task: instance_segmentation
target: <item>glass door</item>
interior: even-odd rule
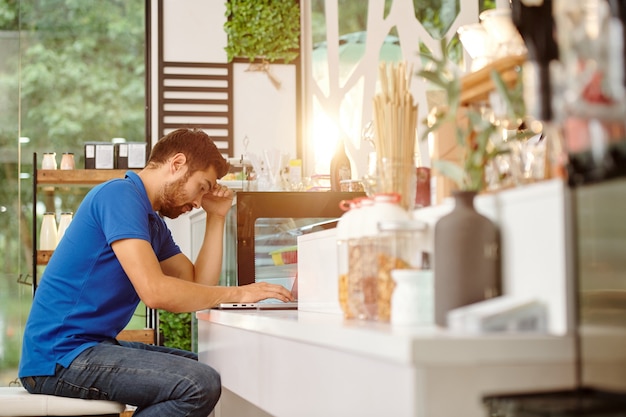
[[[37,232],[44,212],[53,211],[59,220],[62,211],[75,211],[88,188],[82,187],[58,187],[44,190],[33,200],[33,154],[55,151],[58,165],[64,152],[74,153],[77,169],[84,168],[84,143],[90,141],[110,141],[114,138],[124,138],[128,141],[146,141],[146,100],[145,85],[146,17],[148,0],[79,1],[59,0],[0,1],[0,159],[2,166],[0,173],[0,280],[0,386],[6,386],[16,379],[21,348],[22,332],[32,301],[33,253],[33,232]]]

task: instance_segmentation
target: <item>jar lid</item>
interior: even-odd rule
[[[398,204],[401,200],[401,195],[397,193],[376,193],[373,198],[376,202],[380,202]]]

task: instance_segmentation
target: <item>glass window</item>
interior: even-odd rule
[[[379,66],[381,62],[393,63],[403,61],[419,65],[418,54],[439,45],[439,39],[447,38],[450,44],[449,53],[454,61],[459,62],[462,57],[462,49],[455,31],[462,17],[471,13],[478,23],[477,11],[495,7],[495,0],[462,1],[458,0],[389,0],[379,1],[347,0],[310,0],[311,34],[312,47],[310,51],[311,72],[308,80],[312,97],[307,108],[307,117],[311,120],[307,152],[307,163],[314,174],[328,173],[330,160],[340,137],[353,164],[353,176],[359,177],[368,174],[370,153],[376,150],[368,141],[364,129],[372,119],[371,101],[376,92]],[[424,81],[414,77],[415,98],[420,106],[420,120],[426,114],[427,104]]]
[[[55,152],[58,164],[64,152],[74,152],[77,170],[84,168],[84,143],[90,141],[110,141],[114,138],[124,138],[128,141],[146,141],[146,94],[145,90],[146,0],[110,0],[105,2],[96,0],[0,0],[0,155],[2,166],[0,176],[0,251],[2,258],[0,262],[0,386],[5,386],[16,378],[21,346],[22,332],[31,301],[33,230],[33,154],[38,153],[39,166],[44,152]],[[72,186],[38,190],[37,214],[38,219],[46,211],[56,212],[58,221],[61,211],[75,211],[88,188]]]

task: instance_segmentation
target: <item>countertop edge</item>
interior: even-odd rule
[[[398,327],[383,323],[345,320],[340,315],[299,311],[227,311],[212,309],[195,312],[198,320],[294,341],[336,349],[407,365],[419,366],[466,365],[526,364],[531,363],[572,363],[575,359],[575,335],[556,335],[531,333],[487,334],[482,335],[455,333],[433,326]]]

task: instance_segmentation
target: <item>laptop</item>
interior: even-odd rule
[[[283,302],[279,300],[275,299],[267,299],[259,302],[253,303],[223,303],[219,304],[216,308],[223,310],[297,310],[298,306],[297,301],[289,302]]]
[[[296,274],[291,290],[290,289],[297,301],[289,302],[284,302],[275,298],[266,299],[258,302],[244,303],[222,303],[214,308],[225,310],[297,310],[298,306],[297,297],[297,288],[298,278]]]

